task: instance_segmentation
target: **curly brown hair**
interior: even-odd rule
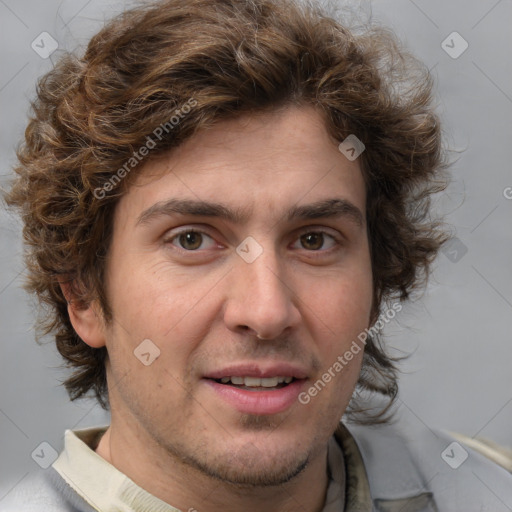
[[[91,348],[78,337],[71,324],[61,283],[71,283],[74,303],[83,307],[97,298],[107,322],[113,320],[105,288],[105,261],[111,239],[113,214],[118,201],[136,177],[138,165],[128,172],[120,172],[159,126],[167,126],[147,160],[174,148],[203,128],[222,120],[293,105],[314,105],[322,114],[330,134],[337,142],[354,133],[367,147],[359,158],[367,189],[367,223],[374,279],[372,322],[376,319],[386,301],[406,299],[427,280],[433,258],[446,238],[441,222],[430,217],[431,195],[446,188],[445,164],[439,121],[433,106],[432,79],[426,67],[405,51],[391,31],[374,25],[362,31],[352,31],[316,6],[287,0],[168,0],[138,6],[116,17],[91,39],[82,58],[67,52],[40,81],[23,143],[18,150],[17,176],[6,198],[7,204],[20,210],[24,223],[28,277],[26,288],[36,294],[46,313],[36,321],[42,334],[54,333],[59,352],[74,370],[65,383],[72,401],[92,391],[104,408],[109,408],[105,366],[107,350]],[[368,336],[358,390],[382,393],[389,399],[388,409],[397,394],[397,360],[388,356],[378,335]],[[176,123],[168,124],[192,98],[194,107]],[[383,422],[381,413],[359,422]],[[113,175],[124,177],[112,184]],[[351,402],[350,412],[358,412]]]

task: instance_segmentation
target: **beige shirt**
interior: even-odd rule
[[[144,490],[94,451],[107,426],[74,431],[67,430],[65,434],[65,445],[63,451],[52,466],[74,490],[95,509],[101,512],[139,512],[143,511],[162,512],[181,512]],[[371,512],[372,508],[368,482],[362,460],[354,440],[346,428],[341,424],[336,433],[342,445],[342,449],[334,437],[330,439],[328,446],[328,466],[329,482],[323,512]]]

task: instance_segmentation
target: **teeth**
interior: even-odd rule
[[[283,377],[279,376],[268,378],[245,377],[234,376],[230,377],[224,377],[220,379],[222,384],[226,384],[230,382],[235,385],[244,385],[250,387],[274,387],[281,383],[289,384],[293,379],[292,377]]]

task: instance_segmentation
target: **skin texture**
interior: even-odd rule
[[[122,197],[115,212],[113,238],[107,266],[107,291],[113,310],[113,323],[105,325],[96,303],[81,311],[69,306],[70,318],[83,341],[95,347],[106,345],[110,357],[107,366],[112,422],[96,451],[144,489],[181,510],[218,511],[242,510],[251,511],[322,510],[328,481],[326,470],[327,444],[350,399],[361,368],[362,351],[305,406],[297,400],[283,412],[262,415],[242,413],[215,393],[203,377],[208,373],[237,363],[253,363],[265,367],[277,362],[288,362],[307,371],[301,390],[308,390],[371,322],[372,273],[365,218],[365,186],[358,160],[351,162],[338,151],[336,142],[328,136],[321,115],[312,107],[290,107],[285,110],[218,123],[213,128],[199,132],[178,149],[144,165],[135,185]],[[138,224],[140,215],[155,204],[173,198],[220,202],[232,209],[244,209],[249,217],[240,224],[208,216],[158,215]],[[335,197],[348,201],[363,213],[361,226],[350,216],[287,221],[288,209]],[[147,338],[161,351],[159,357],[146,367],[133,352]],[[250,235],[264,252],[249,264],[235,250]],[[175,234],[185,228],[199,231],[190,240]],[[303,235],[320,231],[328,233],[311,238]]]

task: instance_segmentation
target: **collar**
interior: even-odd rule
[[[355,440],[345,425],[340,421],[332,439],[336,444],[341,455],[345,470],[345,503],[344,512],[373,512],[373,506],[368,479],[362,457]]]
[[[130,512],[148,510],[155,512],[180,512],[180,511],[147,492],[94,451],[100,439],[108,427],[99,427],[73,431],[67,429],[65,433],[64,449],[52,466],[74,490],[95,509],[102,512]]]

